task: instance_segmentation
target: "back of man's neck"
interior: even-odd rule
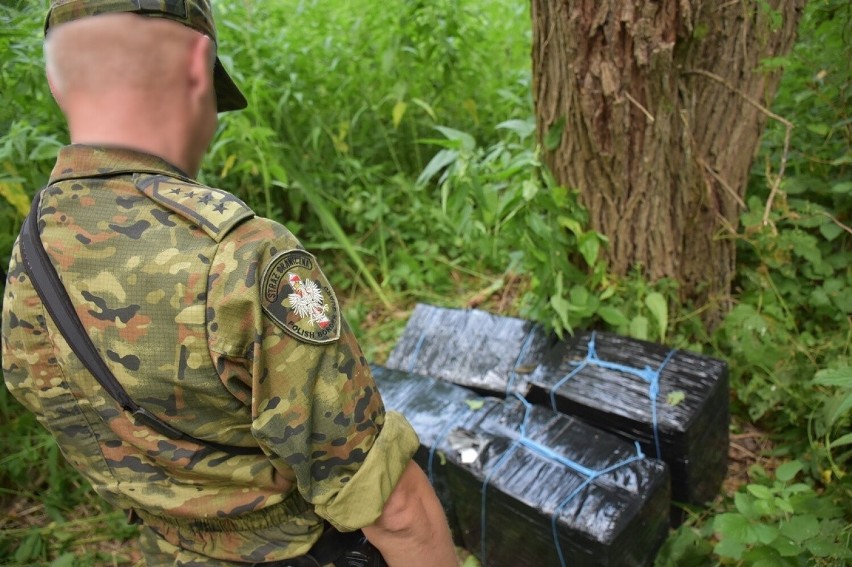
[[[127,109],[142,109],[146,107],[132,104],[117,105],[113,102],[109,104],[89,104],[72,106],[73,110],[66,113],[72,143],[79,144],[114,146],[137,150],[157,156],[173,164],[193,177],[197,175],[198,169],[197,159],[190,155],[191,145],[187,139],[188,135],[180,120],[154,112],[134,111]]]

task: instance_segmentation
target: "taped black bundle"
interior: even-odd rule
[[[537,567],[545,565],[596,566],[650,566],[657,549],[667,533],[670,500],[668,470],[660,461],[644,458],[632,444],[569,417],[512,397],[506,400],[479,397],[465,389],[423,377],[376,367],[374,372],[387,407],[401,412],[412,422],[422,442],[421,464],[430,474],[447,509],[466,547],[477,553],[487,567]]]
[[[571,339],[556,343],[538,362],[534,371],[526,377],[528,400],[577,417],[626,438],[639,441],[646,453],[666,461],[672,473],[672,494],[675,501],[699,504],[711,500],[716,496],[727,469],[729,410],[727,364],[720,360],[647,342],[605,333],[582,333]]]
[[[386,365],[450,381],[482,393],[504,396],[519,392],[532,402],[583,419],[597,427],[641,443],[646,454],[664,459],[671,467],[674,500],[698,505],[715,497],[726,472],[729,416],[727,365],[721,360],[684,351],[674,351],[661,345],[602,333],[583,333],[562,342],[528,321],[476,311],[440,308],[418,304]],[[594,356],[590,357],[589,345],[596,341]]]
[[[537,330],[533,323],[519,319],[499,316],[478,310],[465,310],[441,308],[418,303],[409,319],[402,335],[388,358],[387,367],[440,379],[465,386],[483,394],[504,396],[517,365],[519,354],[523,351],[529,352],[527,359],[534,360],[539,352],[548,347],[547,336]]]

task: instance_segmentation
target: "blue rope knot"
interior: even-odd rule
[[[556,393],[562,386],[585,368],[590,365],[635,376],[648,383],[648,396],[651,404],[652,426],[655,450],[655,456],[661,459],[661,452],[657,413],[657,399],[659,395],[659,380],[662,372],[678,349],[670,350],[658,368],[653,369],[647,365],[643,368],[637,368],[601,359],[597,355],[595,345],[596,333],[594,330],[587,345],[587,355],[582,361],[569,363],[576,367],[551,387],[549,394],[552,410],[557,411]]]
[[[524,405],[524,415],[519,428],[519,435],[484,477],[481,490],[481,539],[480,544],[482,561],[486,560],[487,498],[487,488],[493,474],[516,452],[519,447],[523,447],[545,458],[561,464],[586,478],[580,485],[563,499],[556,508],[551,519],[551,528],[553,541],[558,555],[561,567],[568,567],[558,536],[558,517],[567,504],[600,476],[613,472],[645,457],[638,442],[634,443],[636,451],[634,456],[624,459],[602,470],[594,470],[580,464],[527,437],[526,428],[532,406],[528,401],[515,392],[514,397]]]

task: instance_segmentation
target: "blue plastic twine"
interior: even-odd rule
[[[579,486],[562,500],[554,511],[551,521],[552,536],[559,559],[561,567],[567,567],[564,555],[558,535],[558,516],[568,503],[599,477],[632,463],[645,457],[639,444],[635,443],[636,455],[618,462],[602,470],[596,470],[588,468],[557,453],[551,449],[527,437],[526,428],[532,405],[518,394],[513,394],[524,406],[524,416],[519,428],[519,437],[513,441],[511,445],[484,477],[481,490],[481,533],[480,550],[482,561],[486,562],[487,504],[487,488],[494,473],[516,452],[519,447],[523,447],[543,457],[558,463],[587,478]]]
[[[481,534],[480,549],[483,566],[486,559],[487,505],[487,488],[494,473],[502,467],[521,446],[545,458],[558,463],[586,478],[578,487],[560,501],[553,514],[551,521],[551,531],[561,567],[568,567],[558,536],[558,518],[563,509],[579,494],[599,477],[617,470],[645,457],[638,442],[635,442],[636,454],[601,470],[590,469],[527,437],[526,428],[532,404],[513,390],[517,376],[516,369],[523,363],[531,346],[537,326],[533,325],[528,332],[507,382],[505,394],[507,398],[512,395],[524,405],[524,416],[519,428],[519,435],[483,478],[481,493]],[[585,359],[579,363],[573,362],[577,367],[560,380],[550,391],[551,405],[556,411],[555,392],[589,364],[638,376],[649,383],[649,397],[652,403],[652,416],[656,453],[659,458],[660,452],[657,423],[656,401],[659,391],[659,375],[677,350],[670,351],[658,369],[654,371],[648,367],[639,369],[599,359],[595,350],[595,333],[593,332]],[[430,483],[434,484],[433,466],[435,453],[439,444],[445,439],[455,422],[450,421],[442,429],[428,453],[427,472]],[[408,371],[413,372],[426,334],[425,329],[419,337],[411,356]]]
[[[556,412],[556,392],[567,382],[589,365],[629,374],[636,376],[649,384],[648,395],[651,404],[652,426],[656,457],[661,459],[661,453],[657,413],[657,398],[659,394],[659,380],[662,372],[678,349],[670,350],[659,367],[655,370],[647,366],[641,369],[605,360],[598,358],[595,347],[596,332],[593,332],[587,346],[587,355],[582,361],[569,363],[577,367],[568,373],[551,388],[549,393],[552,409]]]
[[[426,337],[426,333],[424,329],[420,335],[413,351],[411,355],[411,358],[408,369],[408,374],[413,373],[414,368],[418,359],[421,348],[424,341]]]

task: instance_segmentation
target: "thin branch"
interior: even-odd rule
[[[780,122],[789,128],[794,126],[790,121],[771,111],[739,89],[734,86],[720,76],[708,71],[700,69],[689,69],[684,71],[685,74],[698,74],[709,78],[721,84],[737,94],[763,113],[772,118]]]
[[[774,179],[764,212],[762,220],[764,227],[771,224],[769,217],[775,197],[780,189],[780,185],[784,175],[788,158],[791,135],[794,124],[783,117],[773,112],[755,100],[720,76],[708,71],[700,69],[690,69],[683,71],[687,74],[697,74],[711,79],[721,84],[742,98],[761,112],[767,116],[783,124],[786,128],[783,151],[782,150],[781,163],[778,174]]]
[[[826,216],[842,229],[851,234],[852,234],[852,228],[851,228],[843,223],[835,217],[829,213],[824,211],[819,211],[819,214]]]
[[[781,163],[778,174],[775,178],[767,201],[762,220],[763,225],[766,226],[770,224],[769,215],[770,214],[774,199],[780,189],[780,185],[786,168],[792,130],[792,124],[787,122],[783,149],[781,159]]]
[[[727,190],[730,195],[743,210],[747,207],[743,200],[729,184],[702,158],[697,158],[698,163],[725,189]]]
[[[625,91],[624,94],[627,99],[633,104],[642,112],[644,113],[650,123],[655,123],[655,119],[653,115],[642,105],[635,99],[631,96],[629,92]]]

